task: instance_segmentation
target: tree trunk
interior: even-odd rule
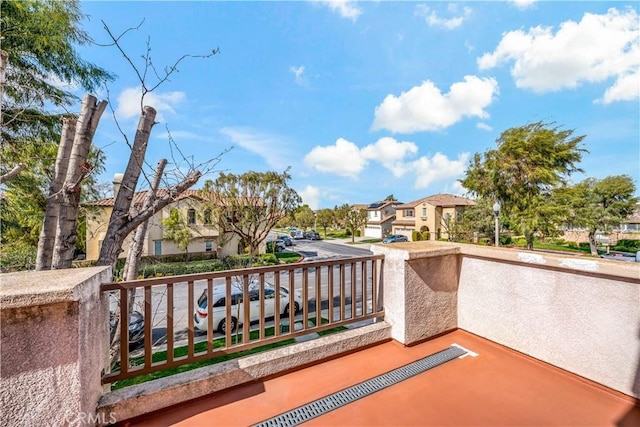
[[[62,196],[60,193],[68,170],[70,156],[73,145],[74,136],[76,131],[76,120],[73,118],[65,118],[63,121],[63,127],[55,165],[54,176],[50,184],[41,233],[38,243],[38,248],[36,262],[36,271],[51,269],[59,213],[60,203]]]
[[[8,53],[5,51],[0,49],[0,128],[3,124],[2,117],[2,102],[4,93],[4,89],[6,80],[6,69],[8,58]]]
[[[26,165],[22,164],[24,163],[20,163],[18,164],[12,168],[12,170],[1,176],[0,177],[0,184],[5,184],[3,183],[7,182],[16,176],[22,171],[26,169]]]
[[[589,231],[588,237],[590,248],[590,252],[592,256],[598,256],[597,247],[597,245],[595,239],[595,231]]]
[[[149,106],[145,106],[142,111],[141,114],[128,164],[126,168],[120,188],[115,198],[114,205],[105,237],[100,251],[99,260],[113,260],[105,264],[98,265],[110,265],[116,261],[121,250],[122,242],[126,236],[122,237],[116,235],[117,231],[128,221],[132,202],[144,161],[150,135],[156,115],[156,110]]]
[[[77,237],[77,214],[79,205],[82,179],[90,172],[91,167],[86,161],[91,143],[101,116],[107,105],[106,101],[97,102],[96,97],[86,94],[83,99],[81,111],[78,119],[74,141],[64,185],[61,190],[62,198],[60,205],[52,264],[53,269],[71,268]]]
[[[525,235],[526,243],[526,249],[529,250],[533,250],[534,248],[534,244],[535,236],[533,232],[525,232],[524,235]]]
[[[148,220],[144,220],[136,229],[131,243],[124,268],[123,278],[125,281],[136,280],[142,253],[144,238],[147,230]],[[149,209],[153,204],[167,161],[166,159],[161,159],[157,165],[153,181],[147,194],[142,210]],[[129,302],[129,308],[133,307],[134,300]]]

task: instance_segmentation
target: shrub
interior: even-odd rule
[[[500,236],[499,239],[499,244],[502,245],[511,245],[513,242],[513,240],[511,236],[505,235],[507,236]]]
[[[617,244],[610,249],[624,252],[635,252],[640,250],[640,240],[622,239],[617,242]]]
[[[577,242],[573,241],[568,241],[566,245],[570,248],[575,249],[577,249],[579,246]]]
[[[479,244],[483,245],[488,246],[490,245],[492,240],[489,238],[483,238],[479,239]]]
[[[412,241],[419,241],[421,240],[421,236],[419,232],[414,230],[413,232],[412,230]]]
[[[425,231],[421,233],[421,240],[430,240],[430,233],[427,231]]]
[[[522,237],[518,237],[514,239],[512,239],[512,243],[517,246],[526,246],[526,238]]]
[[[355,230],[355,234],[354,232],[355,237],[360,237],[361,235],[361,231],[359,230]]]

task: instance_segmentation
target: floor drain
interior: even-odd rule
[[[251,427],[283,427],[296,426],[317,417],[388,387],[447,362],[464,355],[466,351],[459,347],[451,347],[399,368],[330,395],[256,424]]]

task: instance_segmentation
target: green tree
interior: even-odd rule
[[[334,218],[336,226],[341,227],[345,227],[346,225],[346,218],[348,213],[351,209],[349,205],[348,204],[344,204],[340,206],[336,205],[333,210],[334,212]]]
[[[188,252],[188,246],[192,238],[190,230],[188,225],[179,209],[175,208],[170,209],[169,217],[162,220],[162,224],[164,229],[163,234],[164,238],[173,240],[181,251]]]
[[[317,213],[317,221],[318,225],[322,227],[324,231],[324,237],[326,240],[327,234],[327,228],[331,226],[335,222],[334,215],[334,211],[331,209],[326,208],[320,209]]]
[[[92,41],[88,34],[81,29],[80,23],[86,17],[80,12],[79,1],[75,0],[60,1],[54,0],[3,0],[0,5],[1,14],[0,29],[2,40],[2,49],[6,54],[6,83],[3,88],[2,112],[3,122],[2,136],[5,142],[12,142],[11,137],[26,134],[41,134],[46,130],[52,130],[60,116],[50,114],[44,110],[47,104],[62,107],[74,104],[79,100],[70,90],[64,90],[63,85],[70,87],[78,85],[89,91],[93,91],[106,80],[113,79],[112,75],[103,69],[82,59],[76,49],[80,45],[90,45]]]
[[[577,184],[557,189],[553,198],[557,205],[563,207],[565,223],[587,228],[591,254],[597,255],[597,248],[594,234],[598,231],[607,233],[613,227],[618,226],[633,212],[638,199],[634,196],[636,188],[632,178],[626,174],[616,176],[610,176],[603,179],[589,178]]]
[[[282,173],[270,171],[264,173],[251,171],[240,175],[220,173],[219,177],[214,181],[206,180],[202,193],[203,198],[210,201],[212,210],[223,232],[233,233],[246,242],[250,250],[250,258],[253,259],[259,246],[267,237],[270,231],[282,217],[287,215],[295,210],[301,202],[301,197],[287,184],[291,177],[288,169]]]
[[[384,200],[387,201],[397,201],[397,200],[393,194],[391,194],[387,196]]]
[[[536,234],[550,234],[557,224],[559,212],[549,199],[553,189],[566,183],[572,173],[580,170],[577,166],[585,150],[581,146],[584,136],[573,136],[573,130],[563,130],[551,123],[537,122],[504,131],[497,140],[498,148],[489,150],[482,154],[475,154],[466,171],[466,177],[460,181],[473,195],[500,202],[501,214],[509,218],[510,223],[525,236],[528,249],[532,249]]]
[[[345,225],[347,229],[351,231],[352,238],[352,242],[356,241],[355,240],[355,236],[356,230],[360,230],[366,223],[367,219],[367,209],[354,209],[349,210],[346,215],[345,220]]]
[[[315,214],[313,210],[309,206],[305,204],[305,205],[300,206],[295,210],[294,215],[295,223],[297,227],[303,228],[309,228],[313,226],[315,222]]]
[[[61,129],[61,118],[72,113],[58,113],[76,103],[77,97],[69,90],[62,87],[65,83],[69,88],[79,86],[87,90],[95,90],[103,81],[113,78],[108,72],[83,60],[76,50],[77,46],[91,44],[91,38],[79,27],[83,16],[80,11],[78,1],[55,1],[51,0],[31,1],[3,0],[0,4],[1,69],[5,71],[0,79],[0,134],[2,143],[0,147],[0,180],[4,187],[5,207],[0,214],[3,227],[2,252],[11,251],[15,244],[23,254],[22,245],[36,246],[47,199],[48,187],[52,178]],[[98,150],[91,150],[88,160],[94,173],[101,172],[104,159]],[[91,198],[91,189],[96,185],[91,176],[83,182],[83,197]],[[23,171],[16,175],[10,175],[17,167]],[[54,113],[49,109],[53,106],[59,111]]]
[[[491,236],[494,231],[494,215],[491,200],[481,198],[476,201],[476,205],[466,207],[458,220],[454,222],[453,228],[455,229],[450,239],[456,241],[473,242],[475,233],[485,236]]]

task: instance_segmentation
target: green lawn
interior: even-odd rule
[[[290,252],[286,251],[288,252],[277,252],[275,255],[279,262],[282,263],[291,263],[299,261],[302,257],[301,255],[296,252]]]
[[[111,385],[113,390],[169,376],[214,364],[288,345],[295,343],[295,339],[288,339],[279,342],[266,345],[251,349],[223,355],[202,361],[183,365],[173,368],[158,371],[115,382]],[[167,360],[167,351],[160,351],[152,354],[152,362],[159,362]],[[182,346],[174,349],[174,358],[186,356],[188,352],[187,346]],[[194,349],[194,353],[203,352],[207,350],[207,342],[203,341],[195,344]],[[346,330],[342,325],[328,330],[317,333],[322,336]],[[131,366],[138,366],[144,364],[144,356],[140,356],[129,359]],[[225,347],[225,338],[218,338],[213,341],[213,349]],[[232,345],[242,341],[242,333],[232,335]],[[250,340],[255,340],[259,339],[259,331],[250,331]],[[265,328],[265,336],[269,337],[274,335],[274,327]],[[321,317],[321,324],[329,323],[327,319]],[[317,318],[311,316],[309,320],[315,323]],[[119,369],[119,365],[115,365],[115,370]]]

